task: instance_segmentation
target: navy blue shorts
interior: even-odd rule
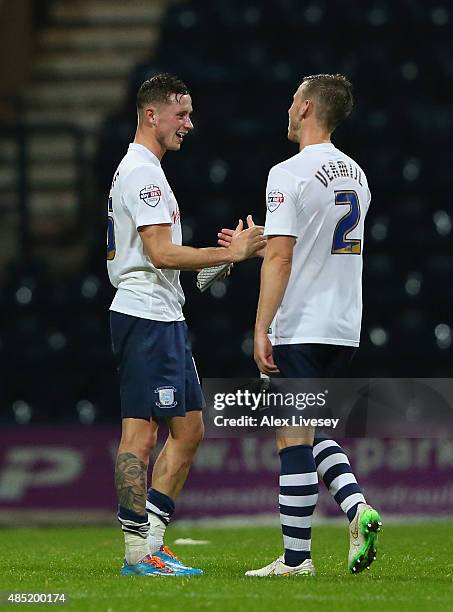
[[[286,345],[277,345],[273,347],[273,354],[274,360],[280,371],[280,376],[287,378],[340,378],[346,375],[350,363],[357,349],[355,347],[323,344],[290,344]]]
[[[112,346],[119,374],[122,418],[139,418],[149,420],[177,416],[185,416],[187,411],[200,410],[204,407],[204,399],[187,336],[187,326],[185,322],[164,322],[149,320],[111,311],[110,316]]]

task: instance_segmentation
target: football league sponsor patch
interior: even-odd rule
[[[283,193],[277,190],[271,190],[267,195],[267,207],[270,212],[274,212],[284,201],[284,197]]]
[[[156,404],[159,408],[171,408],[176,406],[177,402],[175,399],[175,395],[176,389],[172,386],[167,386],[163,387],[159,387],[154,390],[157,395]]]
[[[148,206],[152,207],[156,207],[160,201],[161,197],[161,190],[159,186],[155,185],[148,185],[140,190],[140,199],[145,202]]]

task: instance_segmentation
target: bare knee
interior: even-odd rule
[[[290,446],[305,445],[313,446],[315,429],[311,427],[304,428],[300,427],[297,428],[289,427],[287,428],[282,428],[277,431],[276,442],[277,440],[277,448],[279,451]]]
[[[121,440],[119,446],[118,453],[129,452],[135,454],[138,458],[147,463],[151,452],[155,446],[157,441],[157,427],[150,422],[140,419],[123,419]]]
[[[178,447],[181,452],[194,453],[197,449],[204,436],[204,427],[201,412],[195,411],[190,411],[183,417],[174,417],[168,422],[169,428],[169,440],[173,446]]]
[[[200,423],[195,427],[190,428],[181,433],[175,435],[170,432],[170,437],[172,444],[179,448],[182,453],[189,456],[195,454],[195,453],[203,438],[204,434],[204,427],[203,423]]]

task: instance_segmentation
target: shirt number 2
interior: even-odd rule
[[[361,213],[359,199],[355,191],[335,191],[335,205],[344,206],[348,206],[349,210],[341,217],[336,226],[333,237],[331,254],[361,254],[361,249],[362,243],[361,239],[348,239],[347,237],[359,223]]]

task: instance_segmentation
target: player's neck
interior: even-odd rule
[[[299,150],[301,151],[307,146],[318,144],[331,143],[330,133],[318,128],[317,126],[312,126],[314,127],[304,129],[302,132],[299,144]]]
[[[165,151],[161,145],[151,136],[148,135],[142,130],[138,126],[133,142],[136,144],[140,144],[148,149],[161,161]]]

